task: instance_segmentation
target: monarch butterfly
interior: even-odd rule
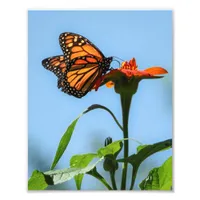
[[[78,98],[85,96],[93,87],[98,79],[102,76],[110,69],[110,65],[114,57],[105,57],[101,51],[91,42],[86,38],[81,35],[73,33],[66,32],[59,35],[59,42],[64,55],[55,56],[47,58],[42,61],[42,65],[48,70],[52,71],[58,78],[58,88],[61,88],[63,92],[68,93],[66,94],[72,95]]]

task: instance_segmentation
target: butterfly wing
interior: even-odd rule
[[[58,78],[58,88],[62,88],[62,91],[66,93],[74,96],[80,98],[87,94],[94,86],[97,79],[108,71],[110,64],[112,60],[112,57],[106,58],[100,50],[91,42],[86,38],[78,34],[72,33],[61,33],[59,39],[60,45],[63,52],[65,56],[56,56],[45,59],[42,61],[42,65],[47,69],[53,72]]]
[[[65,71],[66,69],[66,65],[65,61],[64,56],[60,55],[61,56],[55,56],[47,58],[43,60],[42,59],[42,64],[46,69],[52,71],[59,79]]]
[[[87,56],[92,57],[96,57],[99,61],[100,62],[105,58],[101,51],[91,42],[88,39],[81,35],[73,33],[68,32],[60,34],[59,39],[60,45],[62,50],[64,54],[65,59],[67,64],[67,70],[69,70],[71,66],[70,60],[71,61],[79,57],[83,57]]]
[[[64,57],[65,56],[60,55],[59,56],[55,56],[47,58],[42,61],[42,65],[48,70],[52,71],[58,78],[58,88],[62,87],[62,82],[66,69],[66,63]]]
[[[99,68],[99,64],[97,59],[92,57],[87,56],[83,58],[83,57],[75,59],[72,63],[69,71],[66,71],[64,80],[64,86],[62,89],[63,92],[67,93],[76,97],[80,98],[84,96],[92,89],[95,84],[96,80],[102,75],[102,68]]]

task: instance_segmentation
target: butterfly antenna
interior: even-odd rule
[[[112,56],[113,58],[117,58],[112,60],[118,62],[120,68],[121,65],[121,62],[118,60],[124,61],[124,60],[116,56]]]
[[[116,56],[113,56],[113,58],[120,59],[118,60],[124,61],[126,61]]]
[[[119,67],[121,64],[118,60],[113,59],[113,61],[115,61],[119,63]]]

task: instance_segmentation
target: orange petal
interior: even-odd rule
[[[149,68],[148,68],[143,71],[147,72],[152,75],[156,75],[165,74],[169,72],[165,69],[161,67],[155,67],[157,66]]]
[[[121,65],[121,68],[125,68],[130,65],[128,63],[127,61],[123,61]]]
[[[138,69],[137,68],[136,62],[135,58],[132,58],[129,62],[129,64],[132,70]]]
[[[111,81],[110,81],[106,83],[106,86],[109,88],[113,87],[114,85],[115,84]]]
[[[127,69],[122,68],[119,70],[127,76],[127,77],[131,77],[135,75],[134,74],[135,70]]]

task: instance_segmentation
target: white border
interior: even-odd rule
[[[0,15],[1,15],[1,77],[0,81],[1,93],[1,142],[0,146],[1,150],[1,180],[0,185],[1,191],[0,196],[10,199],[21,197],[32,199],[44,199],[44,195],[49,199],[61,198],[74,199],[77,194],[81,199],[85,197],[88,199],[107,198],[162,199],[163,200],[167,199],[192,198],[192,196],[199,196],[199,155],[197,154],[200,141],[197,137],[200,133],[199,128],[199,108],[200,98],[198,94],[200,90],[199,75],[200,64],[199,59],[200,49],[199,10],[198,1],[193,0],[187,1],[183,0],[181,1],[169,0],[165,2],[158,0],[122,1],[118,2],[114,1],[98,1],[79,0],[73,1],[53,1],[47,0],[19,1],[4,1]],[[27,192],[27,62],[27,9],[71,9],[75,10],[80,9],[144,9],[148,10],[157,9],[174,9],[174,45],[175,49],[174,54],[174,147],[174,175],[175,193],[153,192],[98,192],[98,196],[95,192],[71,192],[67,191],[63,192],[45,191],[44,193],[40,192]]]

